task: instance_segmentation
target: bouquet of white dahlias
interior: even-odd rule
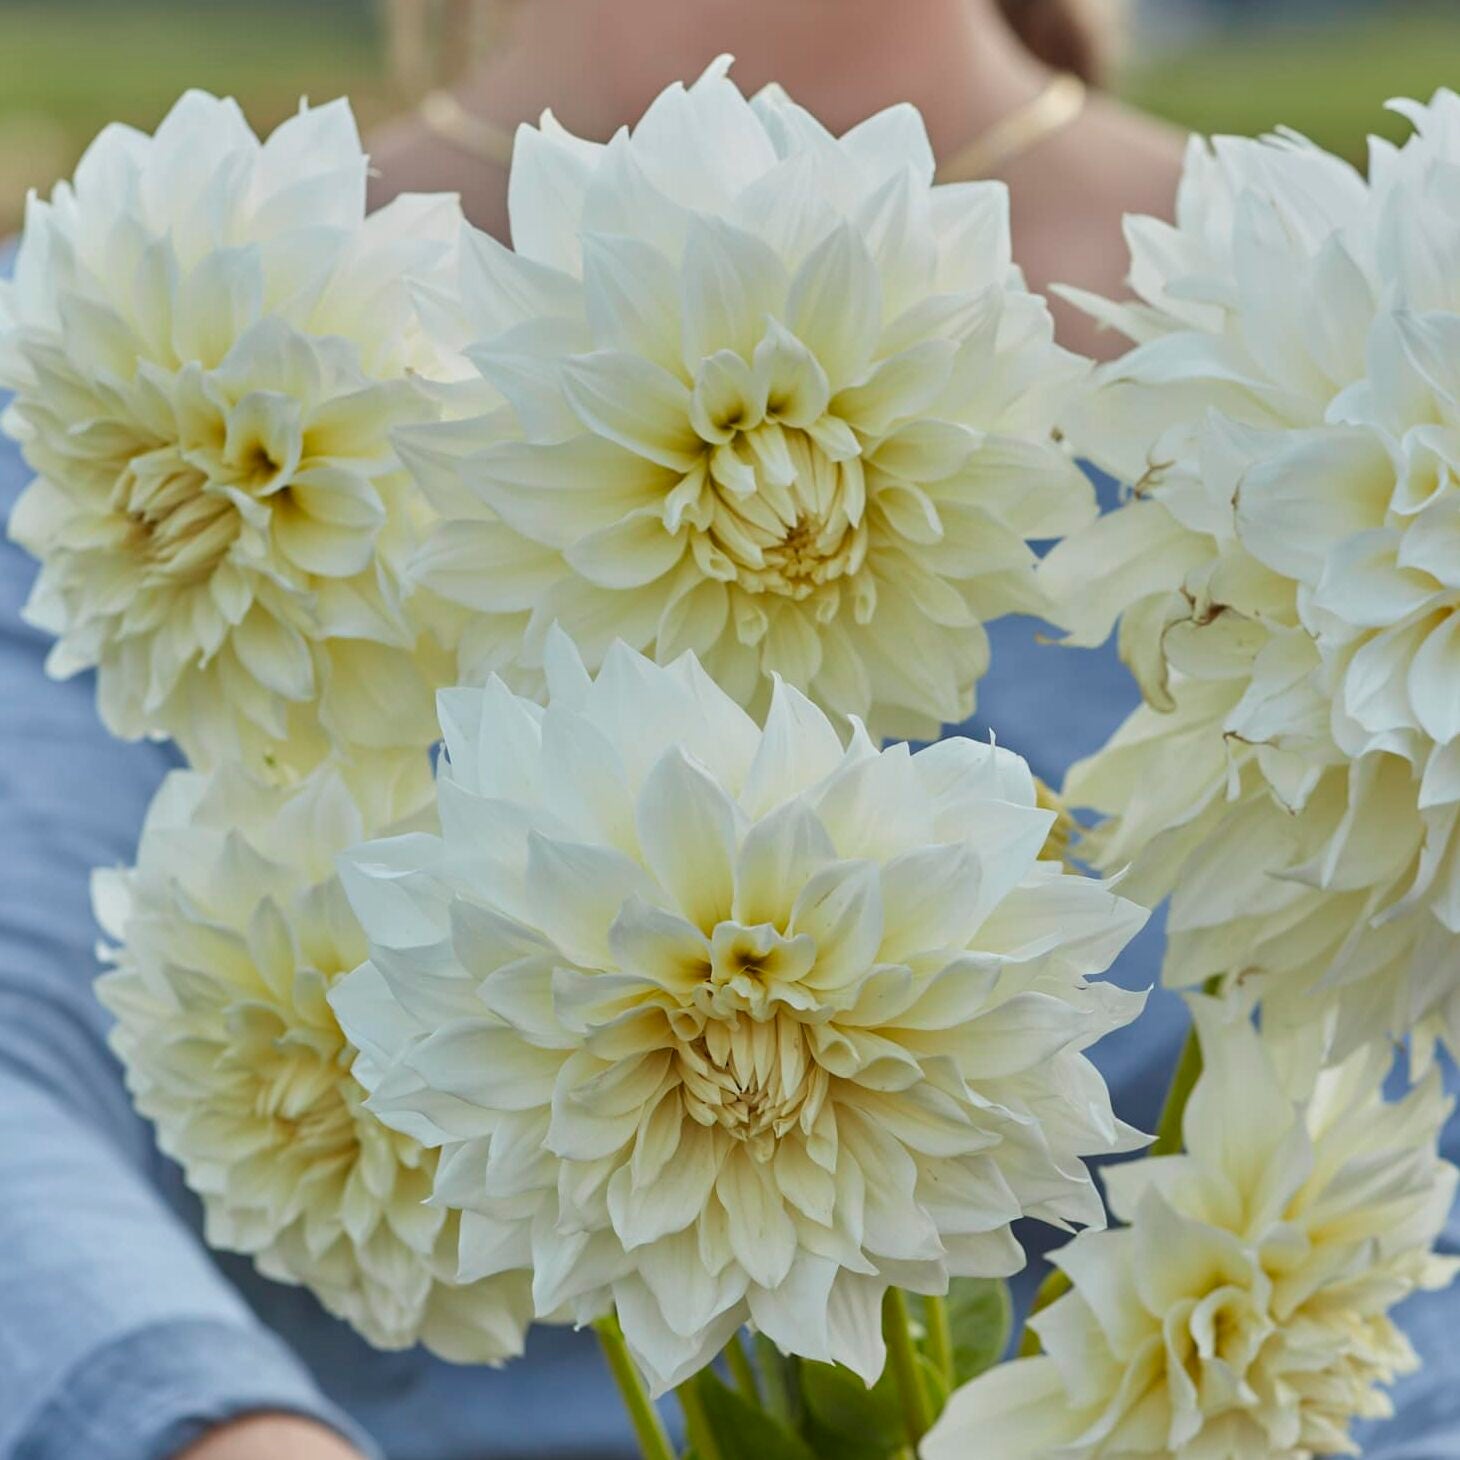
[[[174,738],[190,763],[157,792],[133,867],[95,874],[107,1003],[134,1100],[203,1202],[208,1240],[313,1293],[379,1348],[421,1344],[462,1364],[510,1360],[534,1321],[596,1329],[646,1460],[675,1460],[655,1398],[677,1392],[695,1460],[1303,1459],[1353,1450],[1351,1423],[1388,1412],[1382,1387],[1417,1362],[1388,1309],[1454,1271],[1434,1250],[1454,1193],[1434,1041],[1460,1048],[1460,529],[1460,214],[1437,183],[1460,174],[1460,98],[1441,94],[1403,147],[1377,146],[1368,179],[1294,137],[1192,144],[1176,226],[1131,220],[1133,303],[1078,299],[1137,343],[1100,371],[1055,345],[1049,312],[1014,267],[1001,185],[938,186],[920,117],[897,107],[836,138],[776,89],[747,100],[719,63],[602,146],[544,120],[519,132],[509,194],[514,250],[465,225],[452,198],[408,198],[366,214],[366,161],[345,104],[306,110],[261,142],[232,103],[189,93],[152,137],[111,127],[48,202],[32,201],[13,282],[0,286],[0,382],[14,393],[3,421],[36,473],[9,526],[42,565],[27,615],[56,636],[51,673],[96,669],[99,714],[115,735]],[[1071,820],[1014,751],[956,736],[911,749],[972,712],[995,617],[1039,614],[1089,646],[1113,632],[1147,703],[1066,785],[1066,800],[1106,817],[1070,850]],[[1143,999],[1099,978],[1169,892],[1168,977],[1205,985],[1151,1153],[1106,1171],[1113,1228],[1087,1162],[1147,1146],[1115,1113],[1090,1049],[1141,1014]],[[1024,1217],[1072,1230],[1014,1362],[1005,1362]],[[1121,475],[1131,498],[1101,519],[1077,455]],[[1394,1039],[1411,1037],[1413,1088],[1385,1097]]]
[[[1172,893],[1166,975],[1181,984],[1240,974],[1276,1021],[1307,1025],[1322,1006],[1335,1008],[1342,1052],[1378,1034],[1413,1035],[1420,1066],[1437,1040],[1460,1049],[1460,981],[1455,974],[1460,912],[1460,619],[1460,562],[1452,548],[1460,500],[1460,214],[1451,180],[1460,161],[1460,97],[1443,91],[1429,107],[1401,104],[1417,131],[1401,149],[1375,142],[1368,180],[1294,135],[1192,144],[1175,227],[1140,218],[1129,223],[1137,304],[1085,303],[1139,343],[1102,373],[1068,424],[1075,448],[1135,485],[1125,506],[1057,547],[1040,571],[1074,643],[1100,643],[1118,618],[1122,654],[1140,681],[1145,703],[1098,754],[1069,773],[1068,800],[1109,816],[1089,845],[1096,866],[1131,869],[1126,891],[1150,903]]]

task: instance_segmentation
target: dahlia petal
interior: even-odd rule
[[[875,437],[887,435],[897,423],[928,408],[944,391],[956,352],[949,340],[933,339],[922,341],[873,365],[864,380],[841,389],[830,404],[835,413],[858,430]]]
[[[222,365],[239,337],[260,318],[263,310],[263,283],[258,246],[244,245],[212,251],[182,279],[174,306],[173,348],[178,358],[210,368]]]
[[[734,804],[707,773],[677,748],[668,750],[649,773],[636,801],[636,818],[642,850],[648,868],[673,899],[686,920],[707,933],[730,914],[734,895],[734,863],[740,817]]]
[[[409,569],[412,580],[470,609],[484,612],[529,610],[558,575],[559,554],[520,535],[503,522],[497,521],[462,521],[454,523],[450,533],[435,535],[413,558]]]
[[[648,1286],[642,1279],[632,1274],[614,1282],[612,1294],[631,1352],[647,1378],[652,1398],[661,1396],[709,1364],[744,1321],[738,1307],[720,1315],[689,1344],[666,1323]]]
[[[941,292],[978,291],[1007,276],[1013,267],[1009,213],[1009,190],[997,182],[976,180],[939,186],[931,195],[932,223],[939,244],[937,282]]]
[[[686,1339],[694,1339],[726,1311],[736,1308],[744,1298],[747,1281],[744,1272],[733,1265],[712,1276],[699,1258],[696,1237],[687,1229],[662,1238],[645,1247],[637,1269],[658,1304],[663,1320],[672,1331]]]
[[[880,331],[881,303],[876,267],[864,243],[848,225],[836,229],[810,253],[794,274],[786,304],[786,324],[814,353],[835,389],[854,382],[870,361]]]
[[[739,847],[734,872],[734,899],[730,916],[746,927],[761,924],[786,925],[793,911],[794,889],[804,886],[814,873],[835,860],[835,850],[823,826],[809,805],[794,799],[785,802],[749,828]]]
[[[642,457],[683,474],[692,467],[703,448],[690,423],[690,395],[683,383],[663,368],[637,355],[610,351],[599,351],[568,360],[561,368],[562,389],[577,415],[590,429]]]
[[[770,1169],[739,1151],[732,1151],[718,1171],[714,1191],[728,1219],[727,1237],[736,1260],[754,1284],[762,1288],[775,1288],[787,1279],[796,1255],[796,1229],[778,1196]]]
[[[585,435],[544,447],[504,442],[474,456],[465,468],[468,484],[517,531],[546,546],[565,548],[585,532],[611,526],[629,512],[649,505],[675,482],[672,472],[602,437]]]
[[[840,765],[844,756],[841,740],[824,714],[797,689],[780,681],[773,691],[770,708],[740,799],[743,806],[753,815],[763,816],[787,800],[810,788]]]
[[[1393,467],[1387,452],[1368,433],[1323,431],[1297,437],[1280,452],[1255,465],[1244,477],[1237,504],[1237,519],[1255,556],[1278,571],[1295,578],[1317,578],[1325,558],[1343,539],[1383,527],[1387,500],[1393,486]]]
[[[1454,553],[1460,533],[1460,504],[1449,499],[1426,510],[1412,521],[1399,542],[1396,558],[1399,567],[1429,573],[1441,587],[1452,590],[1460,587],[1460,572],[1456,571]]]
[[[569,843],[534,833],[529,834],[525,897],[530,907],[553,927],[555,940],[576,963],[592,967],[611,957],[607,932],[624,901],[634,893],[652,903],[661,897],[647,872],[619,850],[578,843]],[[564,921],[562,909],[571,906],[577,908],[570,921]]]
[[[722,636],[729,614],[729,594],[724,584],[712,579],[706,581],[687,576],[684,585],[666,605],[655,635],[655,655],[662,661],[673,660],[685,652],[704,657]]]
[[[564,550],[563,557],[589,581],[601,587],[616,589],[634,589],[656,581],[672,570],[685,554],[686,535],[666,532],[659,510],[651,506],[629,513],[621,521],[580,538]]]
[[[899,104],[885,109],[863,120],[844,134],[841,140],[845,148],[864,164],[871,176],[879,181],[884,177],[895,176],[908,167],[924,182],[932,178],[934,160],[923,119],[912,104]]]
[[[757,1328],[782,1350],[822,1362],[833,1362],[835,1358],[829,1327],[829,1309],[832,1288],[838,1274],[837,1266],[827,1258],[801,1253],[797,1257],[785,1279],[773,1289],[758,1285],[749,1289],[748,1300],[750,1315]]]
[[[642,239],[589,232],[583,239],[583,277],[584,305],[595,348],[633,352],[670,371],[680,369],[677,278],[671,263],[660,250]]]
[[[838,861],[818,869],[802,886],[793,906],[789,927],[796,933],[806,933],[815,940],[819,955],[812,980],[816,987],[829,991],[845,987],[869,971],[878,954],[883,931],[883,914],[877,866],[868,861]]]
[[[656,182],[694,208],[733,195],[776,160],[771,143],[749,103],[725,74],[730,60],[721,56],[688,88],[677,84],[666,88],[651,104],[632,133],[636,151],[655,166]]]
[[[921,1446],[928,1460],[957,1460],[964,1455],[972,1433],[1008,1460],[1041,1460],[1073,1442],[1087,1427],[1091,1415],[1069,1405],[1060,1371],[1049,1357],[1023,1358],[996,1366],[954,1394],[939,1421]]]
[[[601,148],[571,136],[556,125],[539,128],[519,127],[514,139],[513,166],[509,177],[508,206],[514,250],[525,259],[572,275],[580,263],[578,231],[594,161]]]
[[[775,420],[788,427],[813,428],[830,407],[830,384],[824,368],[813,352],[774,317],[766,321],[765,335],[755,347],[754,368],[758,384],[765,390],[767,412]],[[774,453],[784,438],[772,433],[751,437],[753,448]],[[784,473],[774,461],[771,467],[773,475],[784,480]]]
[[[1460,620],[1452,613],[1427,635],[1410,662],[1407,680],[1408,698],[1420,727],[1438,744],[1444,745],[1460,737],[1460,688],[1454,675],[1460,664]]]
[[[429,1064],[434,1076],[441,1075],[441,1092],[472,1104],[493,1104],[509,1110],[528,1110],[550,1098],[562,1056],[526,1045],[510,1031],[486,1020],[462,1021],[434,1032],[407,1056],[406,1065],[420,1072],[423,1064]]]
[[[773,251],[755,236],[725,221],[697,215],[692,222],[681,271],[682,358],[685,369],[694,374],[701,362],[722,350],[731,350],[747,361],[751,360],[768,315],[779,315],[784,307],[787,285],[785,269]]]
[[[231,638],[232,647],[248,672],[274,692],[287,699],[300,700],[307,698],[314,690],[314,671],[307,644],[298,632],[256,606],[237,626]]]
[[[691,414],[695,429],[702,439],[722,445],[731,441],[739,430],[757,425],[764,414],[768,386],[764,380],[758,381],[749,364],[733,350],[722,349],[707,357],[700,366],[694,387]],[[715,459],[740,464],[733,453],[717,453]],[[749,490],[756,489],[752,472]],[[756,348],[758,358],[764,343]]]
[[[498,335],[529,319],[572,317],[578,307],[582,291],[573,276],[508,247],[484,231],[467,226],[460,229],[461,300],[476,313],[472,321],[480,338]]]
[[[828,1308],[828,1330],[834,1359],[860,1376],[869,1387],[881,1376],[886,1360],[886,1347],[882,1336],[881,1315],[882,1303],[888,1284],[874,1277],[860,1275],[843,1270],[836,1275]]]
[[[620,967],[635,976],[651,980],[670,991],[690,992],[701,983],[710,964],[710,945],[704,933],[690,921],[631,898],[621,909],[609,932],[609,939]]]
[[[675,1158],[662,1173],[653,1189],[635,1188],[630,1165],[619,1166],[608,1186],[608,1204],[614,1228],[626,1250],[659,1244],[666,1236],[687,1233],[710,1199],[722,1167],[723,1155],[712,1134],[696,1129],[686,1132]]]
[[[575,317],[529,318],[482,343],[465,345],[463,352],[487,383],[507,402],[528,439],[543,443],[566,440],[582,431],[584,422],[568,398],[561,360],[589,354],[593,342],[583,321]]]

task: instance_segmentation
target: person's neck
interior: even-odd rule
[[[954,151],[1036,94],[1048,76],[1010,33],[992,0],[912,0],[900,6],[873,0],[694,0],[531,0],[518,6],[506,47],[458,91],[467,107],[503,125],[535,119],[547,107],[578,134],[605,139],[617,126],[634,121],[664,85],[696,77],[717,54],[727,51],[738,57],[733,75],[747,94],[774,80],[838,134],[884,106],[909,100],[923,112],[936,153]]]

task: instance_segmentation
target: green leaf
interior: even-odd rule
[[[865,1444],[833,1433],[818,1425],[813,1418],[808,1417],[803,1425],[804,1435],[819,1460],[890,1460],[891,1456],[906,1454],[906,1443],[892,1449],[884,1444]]]
[[[884,1453],[905,1440],[902,1411],[894,1377],[889,1367],[870,1391],[861,1378],[843,1366],[804,1361],[801,1366],[802,1391],[807,1410],[819,1430],[837,1438],[869,1447],[873,1453]]]
[[[807,1362],[801,1363],[802,1391],[808,1415],[806,1432],[818,1454],[833,1460],[886,1460],[889,1455],[902,1452],[907,1446],[904,1412],[895,1377],[890,1365],[870,1391],[859,1376],[842,1366]],[[936,1414],[942,1410],[949,1390],[942,1376],[926,1355],[918,1354],[919,1369]]]
[[[957,1384],[964,1384],[998,1363],[1005,1353],[1012,1330],[1013,1308],[1007,1284],[996,1279],[954,1278],[947,1299],[954,1349],[954,1364]]]
[[[705,1369],[695,1379],[710,1428],[725,1460],[817,1460],[815,1453],[798,1434],[726,1386],[712,1370]]]

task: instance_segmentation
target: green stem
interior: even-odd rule
[[[699,1377],[697,1373],[678,1386],[675,1392],[685,1417],[688,1436],[697,1460],[724,1460],[704,1406],[699,1387]]]
[[[952,1328],[946,1300],[941,1297],[930,1296],[924,1298],[924,1315],[928,1331],[928,1357],[946,1380],[950,1392],[956,1385],[956,1377]]]
[[[615,1315],[610,1314],[594,1322],[593,1327],[634,1429],[643,1460],[677,1460],[665,1430],[629,1352],[622,1331]]]
[[[908,1437],[915,1451],[920,1441],[932,1424],[931,1404],[919,1370],[917,1352],[911,1333],[909,1315],[905,1297],[899,1289],[888,1288],[883,1303],[883,1332],[902,1405]]]
[[[1146,1156],[1161,1156],[1181,1153],[1184,1147],[1183,1128],[1184,1112],[1193,1089],[1202,1072],[1203,1060],[1195,1023],[1189,1030],[1171,1080],[1158,1122],[1154,1141],[1146,1152]],[[1214,995],[1220,991],[1222,979],[1219,974],[1205,981],[1203,994]]]
[[[788,1376],[794,1373],[795,1360],[784,1357],[769,1339],[762,1334],[755,1334],[754,1346],[759,1362],[759,1367],[766,1391],[766,1406],[770,1414],[788,1424],[793,1423],[792,1381]]]
[[[725,1349],[725,1357],[736,1387],[744,1398],[758,1407],[761,1401],[756,1374],[742,1343],[742,1335],[738,1330],[731,1338]]]

